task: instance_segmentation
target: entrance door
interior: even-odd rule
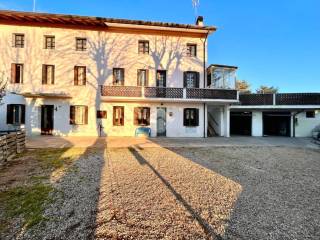
[[[54,106],[52,105],[42,105],[41,108],[41,134],[44,135],[52,135],[53,127],[53,122]]]
[[[157,110],[157,136],[166,136],[166,108],[162,107],[158,107]]]

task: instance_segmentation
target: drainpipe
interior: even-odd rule
[[[203,88],[206,88],[206,45],[209,33],[209,31],[208,31],[205,37],[205,39],[203,43]],[[203,138],[206,138],[206,129],[205,127],[207,123],[206,122],[206,103],[203,103],[204,115],[203,113],[204,121],[203,119],[204,123]]]

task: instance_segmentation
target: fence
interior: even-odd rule
[[[18,153],[20,153],[24,151],[25,147],[25,131],[0,131],[0,164],[2,164],[10,160]]]

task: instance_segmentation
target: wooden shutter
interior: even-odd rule
[[[183,87],[186,88],[187,86],[187,72],[183,72]]]
[[[21,124],[25,124],[25,105],[20,105],[21,107]]]
[[[73,125],[75,124],[75,106],[70,106],[70,124]]]
[[[123,86],[124,85],[125,77],[125,71],[122,67],[122,69],[120,69],[120,71],[121,75],[120,73],[121,79],[121,85]]]
[[[78,85],[78,68],[76,65],[74,68],[74,85]]]
[[[88,124],[88,106],[85,106],[85,123],[83,124]]]
[[[116,122],[116,115],[117,107],[114,106],[113,109],[113,125],[117,125]]]
[[[123,127],[124,123],[124,107],[120,107],[121,111],[121,124]]]
[[[186,116],[188,109],[185,108],[183,112],[183,125],[186,126],[187,126],[187,121]]]
[[[16,65],[17,64],[13,63],[11,65],[11,83],[15,83],[16,75]]]
[[[139,115],[140,108],[134,108],[134,125],[139,125],[138,117]]]
[[[141,80],[141,71],[139,68],[137,71],[137,86],[142,86],[141,82],[140,78]]]
[[[13,106],[10,104],[8,104],[7,107],[7,124],[13,124]]]
[[[147,87],[149,84],[149,70],[146,70],[146,79],[145,86]]]
[[[146,108],[147,110],[147,122],[146,120],[148,126],[149,124],[150,126],[150,108]]]
[[[83,79],[83,83],[81,84],[86,85],[86,67],[83,67],[83,75],[84,73]]]
[[[56,66],[52,65],[52,80],[51,84],[55,84],[55,67]]]
[[[199,109],[194,109],[195,113],[195,117],[194,126],[199,126]]]
[[[196,85],[195,83],[196,86],[194,87],[199,88],[199,84],[200,76],[199,72],[197,72],[195,73],[196,77]]]
[[[42,65],[42,84],[47,84],[47,69],[46,65]]]

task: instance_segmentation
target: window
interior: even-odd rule
[[[17,48],[24,48],[24,34],[14,34],[13,37],[13,46]]]
[[[54,83],[54,78],[55,66],[53,65],[43,65],[42,68],[42,84],[46,84],[53,85]]]
[[[187,88],[199,88],[199,73],[197,72],[187,71],[189,72],[184,72],[184,87]]]
[[[12,124],[16,125],[25,124],[25,105],[19,104],[8,104],[7,107],[7,124]]]
[[[74,69],[74,85],[79,85],[77,86],[86,85],[86,67],[84,66],[75,66]]]
[[[55,49],[55,37],[53,36],[45,36],[45,49]]]
[[[192,57],[196,57],[197,55],[197,45],[195,44],[187,44],[187,56]]]
[[[114,106],[113,109],[113,125],[116,126],[123,126],[124,124],[124,107],[122,106]]]
[[[107,111],[98,110],[97,113],[97,118],[100,119],[106,119],[107,117]]]
[[[88,107],[86,106],[70,106],[70,124],[73,125],[83,125],[88,124]]]
[[[13,63],[11,66],[11,83],[23,83],[23,64],[19,64]]]
[[[86,49],[87,39],[85,38],[76,38],[76,50],[79,51],[85,51]]]
[[[193,108],[185,108],[184,111],[184,126],[188,127],[192,127],[199,126],[199,109]]]
[[[157,70],[156,77],[156,86],[159,87],[166,87],[166,71],[164,70]]]
[[[150,125],[150,108],[146,107],[138,107],[134,108],[134,124],[136,125],[145,126]]]
[[[315,111],[306,111],[306,118],[315,118]]]
[[[148,70],[143,69],[139,69],[137,72],[137,86],[148,86]]]
[[[124,69],[122,68],[114,68],[113,71],[113,85],[119,85],[123,86],[124,84]]]
[[[138,45],[138,53],[141,54],[149,54],[149,41],[143,40],[139,40]]]

